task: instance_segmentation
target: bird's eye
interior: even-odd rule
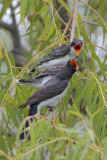
[[[72,42],[72,46],[76,45],[74,44],[76,43]]]

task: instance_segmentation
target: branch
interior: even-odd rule
[[[65,126],[67,126],[67,118],[65,106],[63,98],[62,100],[63,107],[65,119]]]
[[[14,27],[10,24],[6,23],[2,21],[0,23],[0,27],[4,27],[3,28],[12,32],[14,29]]]
[[[91,21],[88,21],[84,19],[84,20],[81,21],[83,22],[91,25],[98,26],[99,26],[99,24],[95,22]]]
[[[70,42],[72,42],[74,37],[76,24],[77,16],[77,12],[79,0],[75,0],[74,12],[74,16],[72,26],[72,30],[71,35]]]

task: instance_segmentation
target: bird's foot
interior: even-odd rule
[[[46,107],[50,110],[48,111],[53,111],[53,109],[56,109],[55,106],[50,106],[52,105]]]

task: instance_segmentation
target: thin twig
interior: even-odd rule
[[[55,109],[53,107],[53,125],[55,128],[56,129],[60,132],[64,134],[64,132],[57,128],[55,122]]]
[[[13,76],[13,74],[12,67],[10,59],[6,48],[4,43],[3,42],[1,38],[0,39],[0,40],[2,44],[2,45],[4,48],[7,59],[10,67],[10,71]]]
[[[86,41],[80,40],[83,41],[85,43],[89,44],[96,47],[100,48],[107,51],[107,49],[99,46],[97,45],[95,45]]]
[[[77,17],[77,13],[79,0],[75,0],[74,12],[74,16],[72,26],[72,30],[71,35],[70,42],[72,42],[74,37],[76,24]]]
[[[65,122],[65,126],[67,126],[67,118],[65,106],[63,98],[62,100],[63,108],[64,112]],[[67,141],[68,142],[66,139],[65,144],[65,154],[63,155],[66,155]]]
[[[49,113],[49,109],[48,109],[45,115],[45,117],[47,117]]]
[[[69,20],[68,25],[67,23],[65,30],[64,28],[63,37],[64,37],[67,32],[72,21],[72,16]]]
[[[5,153],[4,151],[0,149],[0,155],[4,156],[5,157],[10,160],[10,159],[13,160],[15,158],[11,156],[10,155]]]
[[[91,21],[86,21],[88,20],[83,19],[82,22],[92,25],[97,26],[99,26],[99,24],[95,22]]]
[[[65,106],[63,98],[62,100],[63,107],[65,119],[65,127],[67,124],[67,118]]]

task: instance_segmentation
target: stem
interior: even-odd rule
[[[72,25],[72,30],[71,34],[70,43],[72,42],[74,37],[76,24],[77,18],[77,13],[79,0],[75,0],[74,13],[74,17]]]

